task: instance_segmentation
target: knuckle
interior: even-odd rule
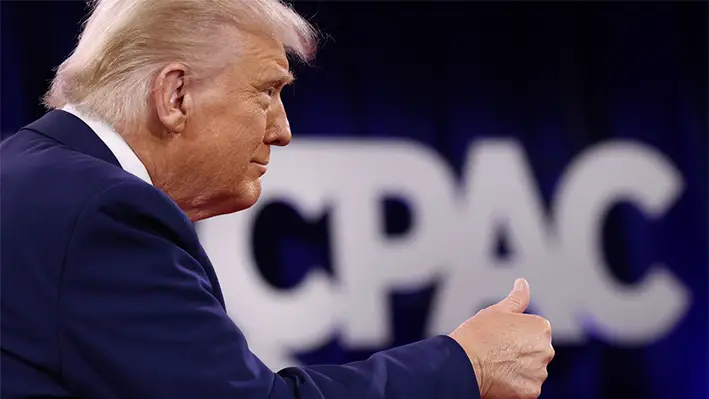
[[[538,398],[541,394],[541,383],[537,383],[527,380],[527,381],[518,385],[516,391],[516,397],[520,399],[534,399]]]
[[[548,349],[547,358],[548,356],[548,361],[551,361],[555,356],[555,349],[550,345]]]
[[[540,386],[536,385],[528,385],[530,386],[525,386],[519,393],[518,398],[523,399],[537,399],[541,394],[541,390]]]
[[[551,324],[548,319],[545,318],[537,315],[534,315],[533,319],[536,326],[545,333],[545,334],[550,336],[552,331],[552,327]]]
[[[529,387],[526,398],[534,399],[538,398],[541,394],[541,386],[536,384],[533,384],[535,385]]]
[[[542,330],[546,333],[551,333],[551,328],[552,330],[551,323],[547,319],[541,316],[537,315],[530,315],[534,325],[541,329]]]
[[[541,386],[536,386],[531,390],[531,394],[530,398],[534,398],[534,399],[538,398],[541,394]]]

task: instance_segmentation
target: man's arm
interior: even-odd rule
[[[113,398],[210,398],[264,398],[359,398],[478,398],[478,388],[470,361],[461,347],[452,338],[441,336],[376,354],[368,360],[341,366],[324,366],[289,368],[274,374],[250,351],[243,335],[227,315],[211,290],[209,280],[202,267],[180,244],[179,226],[170,226],[175,214],[164,197],[148,186],[136,183],[123,183],[106,190],[88,205],[78,220],[67,251],[59,303],[59,343],[63,378],[68,388],[80,397]]]

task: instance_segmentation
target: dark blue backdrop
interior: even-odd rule
[[[708,398],[708,387],[707,226],[707,3],[464,3],[298,2],[295,7],[310,17],[328,36],[313,68],[296,67],[298,82],[285,98],[295,136],[408,137],[426,144],[444,156],[459,173],[468,142],[482,136],[516,137],[523,143],[545,200],[549,200],[564,167],[584,148],[610,138],[631,138],[653,145],[669,156],[687,182],[682,197],[662,220],[650,223],[633,207],[620,205],[612,211],[604,230],[605,255],[616,276],[624,282],[639,280],[650,263],[661,259],[692,291],[693,306],[679,328],[658,343],[642,348],[617,348],[592,340],[585,346],[558,348],[543,398]],[[2,131],[4,137],[44,113],[39,101],[55,68],[70,51],[85,10],[82,2],[2,2]],[[306,262],[296,257],[271,257],[273,237],[288,234],[288,226],[298,231],[299,241],[280,240],[276,253],[294,245],[315,247],[314,256],[328,263],[327,231],[323,223],[304,229],[287,208],[274,206],[264,213],[256,230],[254,248],[265,278],[285,290],[302,276]],[[395,300],[394,345],[420,339],[432,289]],[[333,342],[314,352],[299,354],[307,363],[342,362],[367,356],[371,351],[353,351],[341,347],[333,337]],[[272,218],[279,218],[285,229],[273,230]],[[389,222],[396,224],[402,218],[393,212]]]

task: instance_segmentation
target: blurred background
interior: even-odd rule
[[[476,311],[505,297],[518,275],[531,281],[533,311],[551,320],[557,352],[542,398],[709,398],[709,328],[707,241],[707,127],[707,2],[389,2],[297,1],[293,5],[323,32],[320,52],[312,65],[293,64],[297,82],[283,95],[294,136],[292,146],[274,151],[261,202],[247,211],[198,223],[199,235],[219,274],[230,314],[248,337],[253,350],[273,368],[314,363],[341,363],[363,359],[376,351],[451,330]],[[82,1],[2,1],[2,138],[44,114],[40,101],[55,68],[71,52],[87,9]]]

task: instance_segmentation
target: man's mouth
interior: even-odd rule
[[[261,175],[265,174],[267,170],[267,167],[268,161],[263,162],[259,161],[252,161],[253,164],[257,167],[260,172]]]

